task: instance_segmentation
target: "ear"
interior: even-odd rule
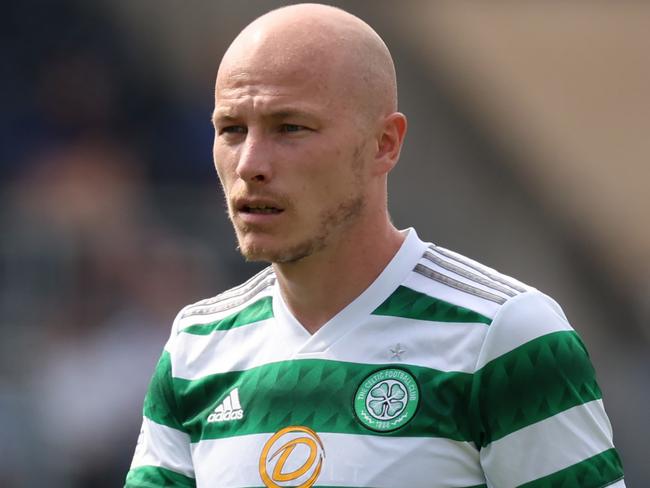
[[[395,112],[383,118],[377,136],[377,151],[375,155],[375,164],[374,166],[376,174],[386,174],[390,172],[396,164],[399,158],[402,146],[407,130],[407,119],[403,113]]]

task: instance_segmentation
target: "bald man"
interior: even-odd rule
[[[397,163],[406,130],[406,117],[397,111],[395,71],[387,46],[366,23],[340,9],[308,3],[272,11],[247,26],[225,52],[216,79],[214,160],[241,252],[247,260],[270,262],[269,267],[239,287],[184,308],[178,315],[145,399],[143,426],[126,487],[446,487],[624,487],[622,469],[585,348],[556,303],[541,292],[457,254],[419,239],[414,229],[396,230],[387,213],[387,175]]]

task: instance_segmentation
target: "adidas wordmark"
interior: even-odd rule
[[[209,416],[207,420],[208,423],[229,421],[242,419],[244,414],[244,413],[239,400],[239,395],[238,388],[234,388],[228,395],[215,409]]]

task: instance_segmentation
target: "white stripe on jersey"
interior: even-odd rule
[[[166,468],[194,479],[194,470],[189,445],[190,439],[188,435],[175,429],[161,425],[143,416],[142,430],[138,439],[133,460],[131,465],[131,469],[142,466],[152,466]]]
[[[489,325],[482,323],[453,323],[428,321],[397,317],[376,315],[370,316],[366,322],[353,330],[341,340],[330,347],[330,355],[338,360],[370,364],[380,364],[390,362],[401,363],[435,369],[441,371],[473,373],[476,359]],[[391,351],[399,343],[404,352],[398,359],[392,356]],[[375,337],[376,341],[368,341],[367,337]]]
[[[607,486],[606,488],[626,488],[626,486],[624,482],[624,480],[619,480],[619,481]]]
[[[499,357],[532,340],[552,332],[573,330],[558,305],[547,296],[536,290],[516,296],[509,300],[501,309],[495,317],[486,337],[484,346],[478,358],[477,370],[490,361]]]
[[[363,436],[331,433],[318,433],[324,447],[325,456],[318,482],[318,486],[365,486],[379,488],[407,487],[412,488],[447,488],[451,480],[455,486],[473,486],[485,483],[478,461],[478,451],[469,443],[437,438]],[[259,458],[264,445],[272,433],[239,436],[215,440],[205,440],[192,445],[192,453],[197,469],[197,476],[205,486],[239,488],[263,485],[259,475]],[[232,464],[236,464],[239,468],[233,471]],[[233,459],[233,453],[238,453],[237,459]]]
[[[356,325],[340,340],[331,345],[324,353],[312,354],[301,351],[302,343],[297,340],[293,341],[279,330],[279,325],[270,319],[224,331],[217,331],[209,335],[179,334],[176,345],[177,352],[172,358],[172,369],[175,377],[191,380],[199,379],[205,376],[232,371],[242,371],[274,362],[315,357],[321,359],[334,358],[338,361],[371,364],[382,364],[396,362],[431,368],[442,371],[474,372],[475,361],[489,326],[483,323],[447,323],[377,315],[367,317],[365,323]],[[393,357],[391,350],[399,343],[405,352],[398,358]],[[368,341],[369,334],[376,337],[378,341]]]
[[[234,371],[244,370],[267,363],[286,359],[286,351],[281,347],[269,347],[269,341],[275,340],[268,328],[275,329],[274,319],[269,319],[223,331],[217,331],[207,335],[199,335],[180,332],[176,340],[176,354],[171,357],[174,377],[190,380],[196,380],[209,375]]]

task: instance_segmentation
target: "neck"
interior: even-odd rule
[[[274,263],[274,267],[283,298],[296,319],[312,334],[318,330],[327,322],[356,298],[375,280],[394,256],[404,240],[404,236],[386,218],[385,225],[368,232],[368,227],[349,229],[335,242],[328,243],[326,248],[310,256],[293,263]]]

